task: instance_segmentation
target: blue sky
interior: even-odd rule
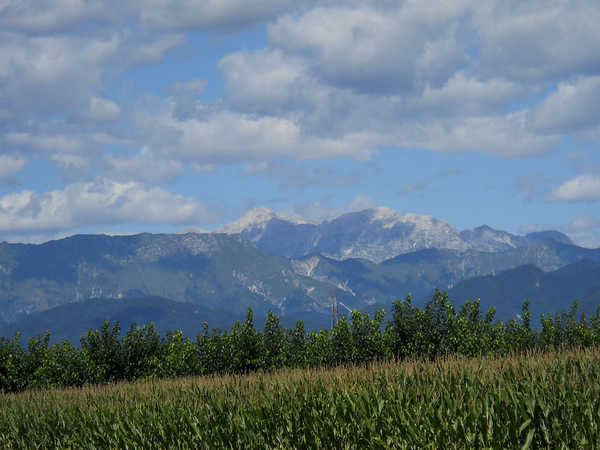
[[[375,206],[435,216],[462,230],[483,224],[517,233],[552,228],[568,233],[580,245],[600,247],[600,4],[596,1],[529,0],[453,0],[434,2],[379,0],[255,0],[136,0],[0,0],[0,241],[37,242],[80,232],[124,233],[214,229],[261,204],[281,213],[321,220],[349,211]]]

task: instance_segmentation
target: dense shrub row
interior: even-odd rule
[[[193,341],[177,331],[161,337],[151,324],[138,328],[134,326],[122,337],[118,321],[111,327],[106,321],[99,330],[90,330],[81,340],[81,348],[75,347],[67,341],[49,346],[49,334],[30,339],[26,349],[21,346],[18,334],[10,339],[0,338],[0,392],[15,392],[30,388],[57,386],[81,386],[85,384],[140,379],[151,377],[240,373],[284,367],[319,367],[346,364],[362,364],[384,359],[431,359],[456,354],[469,356],[498,355],[535,349],[566,347],[583,347],[600,344],[600,307],[592,318],[576,317],[577,302],[568,312],[542,317],[539,331],[532,328],[528,301],[523,304],[521,317],[507,322],[494,321],[494,308],[482,315],[478,300],[466,302],[458,312],[443,291],[436,291],[432,299],[422,309],[413,305],[409,296],[403,301],[394,302],[391,319],[384,324],[385,314],[382,309],[372,316],[354,310],[349,319],[342,317],[332,330],[306,332],[301,320],[293,330],[284,328],[275,314],[269,313],[263,330],[256,330],[251,308],[244,323],[236,322],[230,331],[209,330],[207,323]]]

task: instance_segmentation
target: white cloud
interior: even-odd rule
[[[444,81],[468,61],[465,44],[458,41],[452,19],[456,19],[465,9],[461,2],[447,2],[434,8],[415,2],[403,2],[395,8],[383,9],[366,5],[359,7],[348,5],[336,7],[320,7],[312,9],[300,16],[285,15],[269,27],[269,36],[273,45],[293,53],[305,56],[309,62],[311,69],[329,82],[368,92],[402,91],[416,89],[418,85],[428,81],[435,85]]]
[[[481,70],[489,73],[500,74],[516,79],[532,82],[547,82],[576,75],[596,73],[600,72],[600,30],[597,24],[600,19],[600,4],[594,0],[576,0],[572,1],[552,0],[532,0],[525,2],[517,0],[486,0],[476,2],[471,19],[473,26],[477,31],[477,43],[481,59]]]
[[[83,118],[95,117],[115,119],[119,106],[97,94],[104,89],[106,79],[112,79],[137,63],[159,61],[167,51],[183,42],[182,36],[175,35],[155,36],[140,36],[125,29],[113,30],[109,29],[100,33],[93,33],[88,36],[61,34],[27,36],[16,33],[0,31],[0,104],[12,112],[12,122],[18,128],[23,128],[27,121],[35,118],[46,123],[57,123],[67,114]]]
[[[421,123],[409,124],[399,130],[400,134],[399,144],[406,147],[428,148],[440,151],[455,151],[470,150],[490,153],[509,158],[545,154],[553,150],[560,140],[561,135],[538,135],[531,130],[530,121],[527,114],[521,113],[514,113],[503,116],[476,116],[472,117],[440,120],[429,123],[425,122]]]
[[[282,156],[298,160],[334,158],[368,158],[382,148],[420,147],[443,151],[473,150],[510,158],[546,154],[573,132],[597,143],[600,129],[594,120],[600,111],[600,33],[600,5],[595,1],[533,0],[525,3],[514,0],[457,0],[441,2],[434,7],[424,2],[377,0],[329,0],[325,2],[280,0],[151,0],[116,2],[109,0],[25,0],[0,2],[0,143],[26,156],[39,149],[64,170],[88,168],[87,178],[109,167],[119,181],[133,180],[149,184],[173,181],[188,163],[200,171],[213,171],[218,164],[266,161]],[[206,80],[196,78],[167,86],[168,99],[152,101],[145,94],[132,108],[126,101],[110,99],[111,88],[123,73],[138,63],[159,64],[168,52],[186,42],[183,31],[236,30],[269,20],[267,47],[250,51],[238,50],[222,57],[218,66],[226,85],[224,97],[204,101]],[[103,146],[123,146],[127,152],[141,149],[135,157],[103,153]]]
[[[254,110],[277,109],[279,105],[284,105],[297,94],[298,87],[294,86],[306,76],[301,61],[294,61],[279,50],[271,51],[262,50],[250,53],[238,52],[227,54],[219,63],[219,67],[226,81],[230,100]]]
[[[163,29],[240,29],[268,19],[283,11],[291,9],[298,4],[297,0],[258,0],[251,2],[240,0],[145,0],[141,1],[131,2],[133,7],[137,9],[142,24],[150,28]]]
[[[94,96],[90,99],[89,116],[92,120],[103,121],[108,121],[117,120],[120,115],[120,107],[115,103],[107,99],[105,99]]]
[[[209,222],[215,219],[207,207],[199,203],[194,199],[171,193],[161,188],[147,188],[135,182],[121,183],[105,179],[97,179],[91,182],[72,184],[61,190],[39,193],[28,190],[7,194],[0,198],[0,232],[13,234],[49,232],[55,230],[65,230],[88,225],[113,225],[129,223],[180,224],[199,224]]]
[[[152,142],[152,147],[166,157],[175,158],[200,164],[226,163],[264,159],[284,155],[299,159],[319,159],[339,157],[368,158],[375,150],[376,136],[368,132],[358,131],[332,137],[321,137],[305,133],[300,122],[291,117],[249,114],[223,109],[213,109],[201,110],[192,117],[180,118],[174,114],[174,104],[169,104],[156,115],[149,115],[145,111],[140,113],[136,120],[139,127]]]
[[[70,152],[78,152],[82,150],[83,144],[78,137],[61,135],[36,135],[26,132],[17,132],[13,133],[9,133],[6,137],[6,142],[11,145],[26,149],[30,149],[47,151]]]
[[[217,29],[238,30],[269,19],[284,11],[293,9],[307,2],[287,0],[260,0],[250,3],[240,0],[126,0],[122,1],[108,0],[23,0],[11,1],[0,2],[0,25],[5,28],[30,33],[50,33],[68,30],[88,21],[110,25],[121,23],[125,20],[140,22],[143,26],[157,30],[182,30],[186,29],[205,30]]]
[[[557,130],[566,132],[597,125],[600,114],[600,76],[580,78],[574,82],[560,83],[556,91],[544,99],[536,109],[534,117],[535,126],[543,130]]]
[[[476,78],[467,76],[464,72],[458,71],[440,87],[436,88],[426,85],[421,96],[416,99],[414,103],[415,108],[430,115],[449,115],[459,110],[461,114],[484,114],[498,109],[512,100],[515,95],[522,94],[524,90],[522,86],[501,78],[492,78],[484,81]]]
[[[48,36],[26,37],[10,33],[0,33],[0,78],[6,85],[6,89],[0,90],[0,101],[16,112],[37,113],[45,114],[51,111],[64,111],[65,105],[74,105],[88,101],[90,92],[97,90],[101,85],[104,65],[117,53],[123,42],[121,36],[114,34],[98,39],[82,38],[75,36]]]
[[[84,20],[89,19],[99,20],[108,18],[109,14],[115,13],[108,6],[106,1],[100,0],[25,0],[11,1],[7,0],[4,6],[0,2],[0,24],[7,29],[14,29],[27,32],[38,33],[57,31],[74,25]]]
[[[27,165],[27,161],[25,158],[12,156],[10,155],[0,154],[0,180],[5,179],[11,176],[20,171]]]
[[[585,174],[587,175],[581,175],[565,182],[553,190],[551,194],[551,199],[555,201],[595,201],[600,200],[600,176]]]
[[[154,154],[148,147],[143,147],[137,155],[130,157],[109,157],[108,162],[110,166],[111,177],[123,180],[135,180],[153,184],[158,184],[165,181],[171,181],[183,171],[183,165],[180,161],[158,158]]]
[[[284,118],[276,117],[257,117],[225,111],[221,111],[204,119],[192,118],[188,120],[180,121],[172,117],[167,118],[165,125],[179,133],[180,139],[169,153],[183,156],[192,160],[212,159],[235,160],[250,158],[262,155],[272,155],[287,151],[300,137],[300,130],[297,124]]]

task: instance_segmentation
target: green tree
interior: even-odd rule
[[[285,362],[286,344],[286,331],[281,324],[278,316],[274,314],[272,310],[269,310],[265,324],[263,339],[265,355],[265,367],[270,369],[281,368]]]
[[[120,324],[117,320],[111,329],[109,321],[105,321],[99,330],[88,330],[86,336],[82,337],[80,341],[83,350],[94,364],[99,375],[99,379],[103,381],[113,382],[124,378],[126,372],[125,367],[127,363],[125,357],[122,347],[122,343],[120,339]]]
[[[255,330],[254,325],[254,318],[252,309],[249,306],[245,322],[242,326],[239,322],[234,323],[231,333],[231,341],[233,357],[233,370],[237,373],[246,373],[257,370],[259,368],[264,367],[264,358],[261,333]]]
[[[288,338],[287,336],[288,343],[286,357],[286,364],[291,367],[304,367],[308,364],[307,353],[307,337],[303,320],[298,320],[294,329],[292,330],[288,330]]]

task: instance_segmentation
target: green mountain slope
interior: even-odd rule
[[[583,259],[600,261],[600,252],[558,242],[552,243],[547,242],[498,252],[460,251],[444,249],[427,249],[401,255],[378,264],[362,259],[350,259],[339,261],[319,255],[312,255],[302,259],[293,260],[293,266],[297,273],[325,282],[337,285],[341,291],[355,299],[355,303],[365,308],[369,305],[390,305],[391,301],[411,292],[417,303],[423,303],[437,287],[444,290],[451,289],[459,283],[470,278],[494,274],[525,265],[531,265],[552,271]]]
[[[0,321],[11,322],[30,313],[46,310],[63,304],[101,297],[116,298],[136,296],[161,296],[170,299],[243,314],[248,306],[252,306],[259,315],[271,308],[283,315],[294,312],[327,310],[330,285],[296,274],[287,259],[266,254],[237,236],[191,233],[187,234],[161,235],[144,234],[133,236],[80,235],[39,245],[0,244]]]
[[[524,299],[529,299],[533,318],[539,319],[540,314],[556,312],[569,309],[574,299],[579,301],[579,312],[584,311],[589,314],[593,314],[600,303],[600,263],[595,261],[583,260],[551,272],[546,273],[534,266],[528,265],[505,271],[496,275],[471,278],[459,283],[449,291],[450,299],[460,306],[467,299],[481,298],[481,308],[485,310],[494,305],[497,309],[497,317],[507,319],[520,313]]]
[[[600,251],[581,248],[553,239],[539,239],[542,242],[494,252],[427,249],[401,255],[378,264],[365,259],[334,260],[317,254],[294,260],[265,253],[238,235],[188,233],[167,235],[144,234],[128,236],[80,235],[39,245],[0,244],[0,326],[13,323],[32,314],[67,304],[87,301],[94,298],[124,298],[157,296],[176,301],[189,303],[214,311],[218,310],[242,317],[250,305],[259,317],[272,309],[285,320],[306,319],[329,313],[331,288],[337,286],[338,298],[351,308],[369,312],[381,307],[389,309],[393,300],[412,293],[416,303],[422,303],[430,297],[435,288],[451,289],[467,279],[495,274],[524,265],[533,265],[547,271],[552,271],[584,259],[600,261]],[[514,315],[514,305],[507,303],[505,307],[497,304],[500,316]],[[484,291],[467,291],[457,299],[461,301],[472,296],[484,297]],[[570,288],[571,279],[565,278],[555,282]],[[523,290],[518,297],[518,307],[526,296]]]

